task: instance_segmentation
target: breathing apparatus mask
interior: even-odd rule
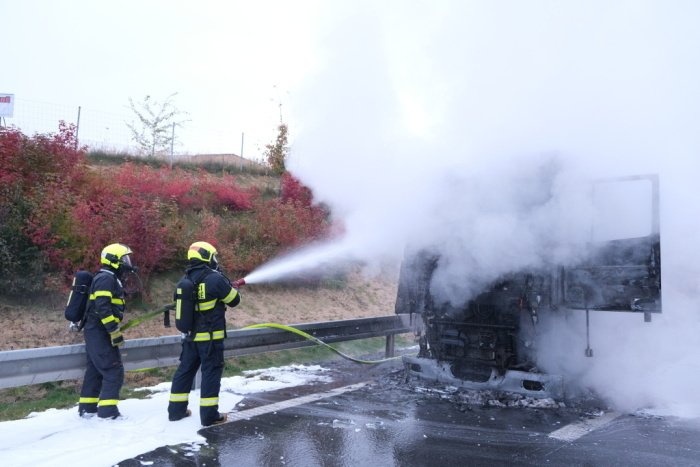
[[[210,260],[208,266],[213,270],[219,271],[220,270],[216,255],[213,255]]]
[[[122,256],[119,269],[124,271],[125,272],[137,272],[138,268],[132,264],[130,257],[131,256],[127,254],[127,255]]]

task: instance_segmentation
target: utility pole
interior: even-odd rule
[[[283,124],[282,107],[281,97],[279,91],[279,87],[278,89],[277,85],[273,85],[277,93],[278,101],[279,112],[280,120],[280,124]]]
[[[243,160],[244,142],[244,132],[242,132],[241,137],[241,141],[240,160],[240,168],[242,172],[243,166]]]
[[[79,134],[80,124],[81,110],[81,106],[79,106],[78,109],[77,119],[76,128],[76,133],[75,137],[76,141],[76,149],[78,148],[79,144]]]
[[[173,167],[174,150],[175,130],[176,123],[174,122],[173,121],[172,128],[171,140],[170,157],[170,169],[174,168]]]

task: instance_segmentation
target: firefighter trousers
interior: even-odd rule
[[[223,346],[223,340],[212,340],[201,342],[193,342],[186,339],[183,343],[179,366],[173,378],[168,408],[169,419],[174,421],[183,418],[186,412],[189,398],[197,372],[201,365],[202,378],[200,392],[200,417],[202,426],[208,426],[221,417],[218,409],[220,385],[224,366]]]
[[[98,417],[105,418],[114,418],[120,415],[117,405],[120,391],[124,380],[124,371],[119,348],[112,345],[109,335],[105,330],[97,328],[84,330],[87,358],[87,363],[82,388],[80,393],[79,414],[90,413],[97,413]]]

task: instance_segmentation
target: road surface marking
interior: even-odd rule
[[[619,412],[608,412],[597,418],[589,419],[567,425],[547,435],[551,438],[561,440],[561,441],[572,442],[585,435],[593,431],[601,428],[610,423],[621,415]]]
[[[288,400],[241,411],[233,412],[228,413],[228,422],[240,420],[247,420],[254,417],[270,413],[297,406],[313,402],[342,394],[348,392],[357,390],[371,383],[367,381],[342,387],[336,388],[326,392],[311,394]]]

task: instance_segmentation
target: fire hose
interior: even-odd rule
[[[125,330],[138,325],[145,321],[155,317],[163,313],[164,315],[164,327],[170,327],[170,318],[169,311],[175,309],[175,304],[168,304],[154,311],[149,312],[139,317],[132,319],[125,323],[120,327],[121,331]]]
[[[391,357],[378,360],[366,360],[355,358],[344,353],[334,347],[311,335],[305,332],[291,326],[274,323],[263,323],[261,324],[256,324],[245,327],[241,329],[271,328],[275,328],[296,334],[314,342],[318,344],[326,347],[342,357],[353,362],[363,364],[377,364],[397,359],[402,357]]]
[[[350,361],[361,364],[377,364],[397,359],[402,357],[392,357],[376,360],[366,360],[353,357],[344,353],[327,343],[301,330],[288,325],[276,323],[262,323],[247,326],[241,329],[273,328],[293,333],[322,346],[326,347],[340,356]],[[129,321],[120,327],[122,331],[138,325],[147,320],[164,313],[164,327],[170,327],[170,319],[169,311],[175,309],[175,304],[168,304],[156,310]],[[231,284],[237,289],[246,283],[244,279],[238,279]]]
[[[342,352],[333,346],[303,331],[292,326],[275,323],[261,323],[247,326],[241,329],[274,328],[293,333],[313,342],[317,344],[325,347],[342,357],[350,361],[361,364],[378,364],[400,358],[401,357],[392,357],[376,360],[366,360],[353,357]],[[132,319],[121,326],[121,330],[123,331],[136,326],[163,313],[164,317],[165,326],[169,328],[169,311],[175,308],[175,304],[168,304],[156,310],[147,313],[137,318]]]

